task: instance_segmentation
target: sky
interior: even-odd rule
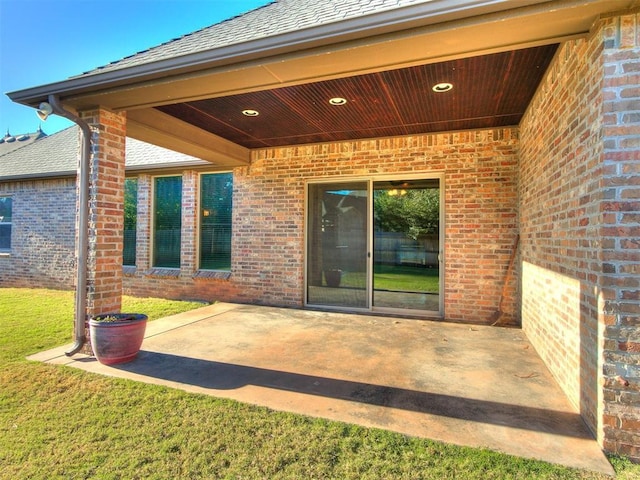
[[[269,0],[0,0],[0,137],[8,131],[13,135],[36,132],[39,127],[48,135],[72,125],[67,119],[52,115],[46,122],[41,122],[32,108],[13,103],[5,93],[60,81],[208,26],[269,3]]]

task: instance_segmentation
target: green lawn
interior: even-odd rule
[[[384,431],[272,411],[267,409],[166,388],[96,375],[66,367],[48,365],[25,360],[26,355],[71,342],[73,294],[66,292],[39,290],[0,289],[0,478],[5,479],[263,479],[326,479],[599,479],[605,477],[478,449],[462,448]],[[199,304],[150,299],[140,300],[126,297],[122,310],[146,312],[152,319],[194,308]],[[618,458],[612,458],[621,479],[640,478],[640,467]]]
[[[439,270],[435,268],[429,268],[409,266],[376,265],[374,272],[374,289],[379,290],[414,292],[439,293]],[[364,289],[366,285],[366,272],[344,272],[341,281],[341,286]]]
[[[439,270],[436,268],[429,268],[409,266],[376,265],[374,272],[374,288],[380,290],[416,292],[438,293],[439,289]]]

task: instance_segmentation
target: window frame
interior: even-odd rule
[[[138,238],[137,231],[138,223],[139,191],[140,180],[138,176],[130,176],[125,178],[125,182],[124,209],[125,216],[123,222],[123,254],[122,263],[123,267],[136,267],[138,259],[137,250],[137,242]],[[125,259],[124,255],[125,251],[125,238],[126,212],[126,181],[135,181],[136,186],[135,191],[135,226],[134,233],[135,231],[133,248],[134,256],[134,263],[125,263]]]
[[[3,217],[0,221],[0,225],[9,225],[9,245],[6,249],[0,246],[0,254],[6,254],[11,252],[13,247],[12,237],[13,235],[13,221],[14,199],[13,195],[7,194],[1,194],[0,198],[7,198],[11,200],[11,204],[10,211],[11,216],[9,217],[12,221],[5,221]]]
[[[197,249],[196,253],[197,257],[197,265],[198,271],[209,272],[214,272],[231,273],[233,260],[233,241],[232,243],[234,221],[233,223],[234,203],[234,177],[232,169],[223,171],[207,172],[200,172],[198,180],[197,210],[194,212],[197,216],[197,237],[196,241]],[[231,236],[229,242],[229,269],[211,268],[202,267],[202,228],[203,206],[202,202],[203,190],[203,177],[213,175],[231,175],[231,213],[230,224]]]
[[[173,174],[159,175],[152,176],[151,189],[151,199],[150,226],[151,230],[150,241],[150,256],[149,260],[152,269],[162,269],[179,270],[182,266],[182,240],[183,214],[182,203],[183,199],[184,177],[183,173],[171,173]],[[157,180],[161,178],[180,178],[180,242],[178,266],[162,266],[156,264],[156,206],[157,200],[156,196],[157,190]]]

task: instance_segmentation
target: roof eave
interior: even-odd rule
[[[178,169],[181,170],[188,168],[197,170],[201,169],[210,170],[214,170],[215,166],[208,162],[195,160],[188,162],[172,162],[160,163],[151,165],[147,164],[133,165],[129,165],[125,167],[126,173],[156,172],[160,170],[174,170]]]
[[[133,165],[125,167],[126,174],[136,174],[148,172],[156,173],[160,171],[178,171],[187,168],[191,168],[197,171],[217,171],[211,163],[196,160],[188,162],[168,162],[149,165]],[[0,183],[6,183],[20,181],[29,181],[43,179],[51,180],[55,179],[74,178],[78,175],[76,170],[69,170],[67,171],[39,172],[37,173],[19,174],[0,176]],[[229,169],[222,169],[223,172]]]
[[[7,94],[12,101],[30,106],[37,106],[51,95],[57,95],[61,98],[167,76],[265,58],[280,54],[339,43],[382,34],[457,20],[539,4],[549,3],[548,0],[435,0],[431,2],[407,6],[277,35],[190,54],[129,67],[84,75],[57,82],[11,92]]]
[[[10,182],[45,179],[49,180],[58,179],[72,178],[76,177],[77,173],[74,169],[70,171],[44,172],[37,173],[21,174],[10,175],[4,176],[0,176],[0,183],[6,183]]]

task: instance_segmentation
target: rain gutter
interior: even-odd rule
[[[87,304],[87,271],[88,249],[89,186],[89,164],[91,149],[91,130],[87,123],[72,113],[64,109],[55,95],[48,95],[48,102],[53,109],[53,113],[63,117],[77,124],[81,132],[81,153],[78,178],[79,184],[78,191],[78,235],[76,248],[77,252],[75,306],[74,331],[74,343],[70,350],[65,352],[66,356],[71,356],[79,352],[86,342],[85,328]]]
[[[48,172],[40,173],[20,174],[1,176],[0,178],[0,182],[17,181],[22,180],[26,180],[51,179],[55,179],[74,178],[77,174],[77,170],[69,171]]]

